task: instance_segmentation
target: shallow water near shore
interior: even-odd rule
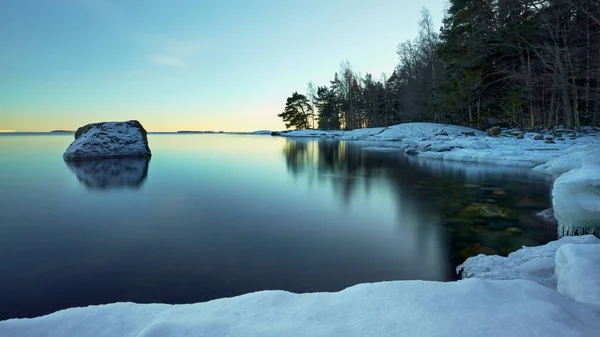
[[[556,225],[536,218],[534,214],[551,206],[550,194],[551,180],[525,169],[425,160],[402,155],[400,151],[370,151],[371,144],[333,140],[293,139],[265,136],[218,134],[148,134],[153,156],[150,160],[118,160],[95,162],[65,163],[61,155],[72,140],[73,134],[0,135],[0,199],[3,205],[0,226],[0,299],[0,318],[32,317],[75,306],[131,301],[135,302],[192,303],[262,290],[277,289],[298,292],[336,291],[358,283],[410,279],[445,281],[457,279],[453,268],[468,257],[481,253],[505,255],[525,245],[539,245],[556,239]]]

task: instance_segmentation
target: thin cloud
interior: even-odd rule
[[[196,39],[180,40],[174,39],[170,37],[153,35],[149,35],[138,38],[138,41],[151,47],[154,51],[147,57],[150,62],[159,65],[174,68],[182,68],[189,67],[196,56],[204,50],[205,46],[201,41]]]
[[[188,64],[184,61],[175,57],[169,56],[167,55],[155,54],[148,57],[149,61],[155,64],[172,68],[184,68],[188,67]]]

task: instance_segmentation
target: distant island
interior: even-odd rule
[[[66,130],[53,130],[49,132],[53,133],[73,133],[76,131]]]
[[[215,133],[215,131],[202,131],[186,130],[179,130],[181,131],[177,131],[177,133]]]

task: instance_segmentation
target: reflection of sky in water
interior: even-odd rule
[[[153,155],[140,188],[115,188],[96,193],[85,184],[103,175],[92,168],[75,174],[63,162],[62,153],[72,139],[72,135],[0,137],[0,177],[0,198],[3,202],[0,243],[0,256],[6,257],[0,267],[0,318],[46,313],[60,308],[120,301],[181,303],[202,301],[266,289],[282,289],[298,292],[338,290],[357,283],[401,279],[443,280],[452,278],[451,239],[439,223],[443,208],[426,193],[444,194],[432,189],[448,179],[447,171],[432,175],[431,168],[410,165],[405,157],[392,153],[372,153],[353,143],[309,140],[291,140],[278,137],[234,135],[148,135]],[[136,172],[115,170],[115,181],[130,181],[118,172]],[[426,191],[414,189],[414,182],[425,182]]]
[[[520,179],[527,181],[537,180],[551,183],[553,179],[551,176],[539,173],[527,168],[504,165],[499,165],[472,163],[467,163],[455,161],[446,161],[435,159],[420,158],[416,156],[409,156],[408,160],[410,164],[430,172],[435,175],[442,176],[440,175],[455,177],[453,178],[464,180],[471,183],[480,182],[491,177],[500,179],[504,177],[511,179],[511,180]]]

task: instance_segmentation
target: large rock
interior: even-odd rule
[[[147,132],[139,122],[135,120],[124,122],[105,122],[88,124],[78,129],[75,134],[75,141],[68,147],[63,156],[65,160],[85,160],[111,158],[151,157],[151,152],[148,145]]]
[[[488,135],[492,136],[496,136],[500,135],[501,131],[500,127],[493,127],[486,130],[488,134]]]

